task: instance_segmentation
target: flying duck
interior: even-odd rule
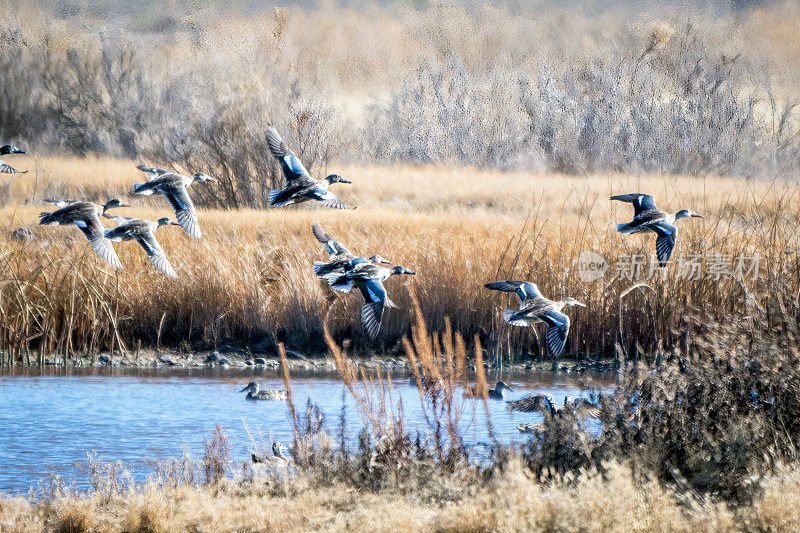
[[[186,189],[196,181],[205,182],[213,182],[217,180],[203,173],[196,173],[191,176],[185,176],[170,172],[165,172],[146,182],[133,184],[133,192],[143,195],[150,195],[155,192],[163,194],[174,209],[178,223],[191,238],[201,239],[202,235],[196,215],[193,203]],[[162,169],[154,169],[157,171]]]
[[[155,236],[156,229],[164,225],[180,225],[166,216],[155,222],[127,217],[114,217],[103,215],[118,222],[118,226],[112,229],[105,230],[106,238],[114,242],[136,240],[145,251],[151,263],[161,272],[170,278],[177,278],[177,274],[170,263]]]
[[[521,399],[507,402],[508,409],[512,411],[529,412],[539,412],[547,418],[551,418],[569,413],[581,418],[597,418],[600,414],[600,406],[597,404],[585,398],[577,398],[572,400],[570,396],[566,396],[562,406],[556,406],[552,399],[549,395],[541,394],[529,395]]]
[[[13,154],[25,154],[25,151],[13,145],[5,145],[0,148],[0,155]],[[0,160],[0,173],[7,173],[12,174],[21,173],[25,173],[28,171],[19,171],[10,165]]]
[[[128,205],[117,199],[112,199],[103,206],[84,201],[67,203],[52,213],[44,212],[40,214],[40,225],[64,225],[75,224],[84,234],[98,256],[116,270],[122,270],[122,265],[114,250],[110,240],[105,235],[105,229],[99,217],[104,216],[109,209],[120,207],[127,207]]]
[[[270,151],[279,162],[286,181],[286,187],[281,190],[277,189],[269,191],[269,204],[278,207],[310,201],[316,201],[327,207],[339,209],[351,209],[334,194],[328,190],[329,186],[334,183],[352,183],[337,174],[330,174],[322,180],[316,180],[312,178],[302,163],[291,151],[275,129],[269,127],[266,134],[266,138]]]
[[[682,209],[673,216],[659,209],[656,205],[653,196],[637,193],[610,196],[610,199],[633,204],[635,213],[632,222],[617,225],[617,231],[624,234],[641,233],[651,231],[657,233],[656,244],[656,250],[660,268],[666,266],[676,243],[677,227],[673,225],[677,220],[694,217],[703,218],[702,216],[687,209]]]
[[[505,390],[512,391],[515,390],[501,380],[496,385],[494,389],[488,389],[488,399],[496,399],[500,400],[505,399]],[[465,391],[464,396],[466,398],[480,398],[476,387],[470,387]]]
[[[286,391],[278,390],[265,390],[261,391],[257,382],[253,381],[241,390],[239,392],[249,391],[246,397],[247,400],[256,401],[264,400],[277,401],[282,401],[287,399]]]
[[[331,274],[336,273],[341,274],[350,270],[357,264],[368,262],[375,264],[389,264],[391,263],[380,255],[373,255],[368,258],[358,257],[353,254],[339,242],[333,238],[322,229],[318,223],[312,224],[312,230],[316,239],[323,244],[324,249],[329,255],[329,262],[314,261],[314,272],[316,276],[327,280]]]
[[[552,301],[542,296],[538,288],[534,283],[519,281],[501,281],[486,284],[485,287],[492,290],[507,292],[515,292],[520,299],[520,307],[517,311],[505,310],[502,318],[511,325],[527,327],[535,323],[543,322],[548,325],[545,336],[546,345],[552,357],[557,358],[563,350],[570,325],[570,318],[561,312],[564,307],[571,306],[586,306],[582,303],[569,297],[559,301]]]
[[[370,262],[363,262],[355,265],[348,271],[342,274],[334,273],[325,276],[332,288],[342,292],[349,293],[354,282],[361,291],[365,301],[361,311],[361,321],[370,338],[375,339],[378,335],[385,306],[396,307],[388,298],[383,282],[392,276],[405,274],[416,275],[413,271],[399,265],[390,269]]]

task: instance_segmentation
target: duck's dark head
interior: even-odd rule
[[[25,151],[13,145],[5,145],[1,147],[0,148],[0,155],[12,154],[16,153],[23,154],[27,153]]]
[[[495,390],[502,393],[503,390],[508,390],[513,392],[515,390],[503,381],[499,381],[496,385]]]
[[[402,266],[399,265],[394,267],[391,270],[391,275],[404,275],[402,274],[414,275],[417,273],[413,271],[406,268]]]
[[[111,199],[104,205],[103,209],[103,213],[110,209],[114,208],[125,207],[129,207],[129,205],[118,199]]]
[[[703,216],[692,211],[687,209],[682,209],[682,210],[677,213],[676,212],[675,219],[676,221],[681,219],[684,218],[689,218],[694,217],[699,218],[703,218]]]
[[[162,217],[157,221],[158,227],[169,225],[172,225],[179,226],[180,224],[168,217]]]
[[[576,306],[585,307],[587,306],[583,303],[573,298],[569,297],[568,297],[563,300],[565,308],[567,306]]]
[[[344,178],[337,174],[329,174],[325,179],[329,184],[338,183],[350,183],[352,182]]]
[[[257,394],[259,389],[257,382],[253,381],[252,381],[245,387],[238,392],[252,391],[253,394]]]
[[[283,444],[277,441],[272,445],[273,455],[276,457],[283,458],[281,459],[286,459],[286,458],[283,452],[285,448]]]

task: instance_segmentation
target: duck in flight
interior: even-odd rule
[[[40,225],[69,225],[74,224],[84,233],[93,249],[98,256],[116,270],[122,270],[122,265],[110,241],[106,236],[106,231],[99,217],[106,216],[108,209],[129,206],[118,199],[112,199],[103,206],[88,202],[51,200],[59,209],[50,213],[46,212],[40,213]]]
[[[565,396],[564,403],[562,406],[556,406],[551,396],[544,394],[539,394],[535,395],[529,395],[517,400],[507,402],[508,409],[512,411],[527,412],[538,412],[547,418],[553,418],[570,414],[580,418],[596,418],[600,416],[600,405],[585,398],[577,398],[573,400],[570,396]]]
[[[545,342],[552,357],[558,358],[564,348],[570,324],[570,318],[561,312],[566,306],[577,306],[586,307],[583,303],[569,297],[559,301],[552,301],[544,297],[534,283],[519,281],[501,281],[485,284],[486,288],[499,291],[516,293],[520,301],[520,306],[517,311],[505,310],[502,318],[511,325],[527,327],[535,323],[543,322],[548,326],[545,335]]]
[[[352,183],[337,174],[331,174],[321,180],[316,180],[312,178],[300,160],[292,152],[274,128],[269,127],[266,134],[266,139],[272,155],[278,160],[286,181],[286,188],[271,190],[269,194],[269,202],[271,206],[279,207],[311,201],[315,201],[326,207],[341,209],[352,209],[329,190],[329,186],[334,183]]]
[[[112,229],[105,230],[106,238],[114,242],[136,240],[145,251],[151,263],[163,274],[171,278],[177,278],[177,274],[167,258],[165,253],[156,238],[155,232],[160,226],[179,225],[178,223],[167,217],[162,218],[155,222],[127,217],[116,217],[105,215],[105,217],[116,221],[119,225]]]
[[[702,216],[687,209],[680,210],[674,216],[659,209],[656,205],[653,197],[645,194],[634,193],[613,196],[609,199],[633,204],[634,210],[634,218],[630,223],[617,224],[617,231],[624,234],[641,233],[651,231],[657,234],[656,243],[656,250],[660,268],[666,266],[676,244],[677,228],[674,224],[677,220],[694,217],[703,218]]]
[[[155,192],[164,195],[174,209],[178,223],[191,238],[201,239],[202,235],[193,203],[186,189],[195,182],[213,182],[217,180],[203,173],[196,173],[191,176],[185,176],[171,172],[157,173],[162,169],[150,169],[145,166],[143,171],[151,175],[150,170],[156,172],[156,177],[144,183],[134,183],[133,192],[143,195],[150,195]]]
[[[25,154],[25,151],[13,145],[5,145],[0,148],[0,155],[15,154]],[[19,171],[10,165],[1,160],[0,161],[0,173],[7,173],[12,174],[21,173],[25,173],[28,171]]]
[[[317,277],[325,279],[330,279],[330,274],[342,274],[350,270],[357,264],[368,262],[375,264],[390,264],[390,262],[381,256],[376,254],[368,258],[358,257],[353,254],[339,242],[322,229],[318,223],[312,224],[312,231],[316,239],[323,244],[325,251],[329,254],[329,258],[328,262],[318,261],[314,262],[314,272]]]
[[[383,284],[389,277],[396,275],[415,275],[415,272],[399,265],[390,269],[370,262],[363,262],[355,265],[350,270],[343,273],[332,273],[325,277],[332,288],[341,292],[349,293],[354,283],[361,290],[365,302],[362,307],[361,314],[361,322],[371,339],[376,339],[381,325],[382,317],[385,307],[396,307],[388,297]]]

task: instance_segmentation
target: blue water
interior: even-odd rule
[[[179,457],[185,450],[198,460],[203,454],[203,438],[209,438],[215,425],[220,424],[231,439],[233,461],[247,461],[253,446],[247,430],[266,448],[270,438],[289,444],[293,436],[286,402],[248,402],[238,391],[253,379],[257,379],[263,389],[283,389],[283,383],[276,374],[250,374],[213,371],[170,371],[143,370],[125,373],[97,370],[87,373],[51,373],[47,375],[5,375],[0,377],[0,493],[24,493],[41,480],[57,475],[78,487],[85,487],[89,482],[87,452],[95,452],[97,461],[121,461],[137,480],[142,480],[153,471],[150,461]],[[317,403],[326,415],[326,428],[332,434],[337,432],[343,405],[343,386],[336,375],[322,376],[293,377],[294,400],[299,412],[303,412],[308,398]],[[565,395],[578,396],[583,394],[577,380],[564,376],[534,376],[522,374],[501,377],[515,388],[508,399],[514,399],[530,393],[548,393],[561,403]],[[541,415],[526,413],[509,413],[503,401],[489,400],[489,413],[496,436],[505,443],[525,440],[516,428],[519,423],[541,421]],[[393,380],[392,394],[393,404],[402,399],[406,430],[428,434],[418,391],[409,385],[406,375]],[[464,411],[460,425],[469,444],[478,445],[489,441],[483,402],[461,399],[457,398]],[[347,437],[353,442],[363,425],[351,396],[345,392],[344,401]]]

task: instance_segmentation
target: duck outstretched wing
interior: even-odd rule
[[[287,183],[298,182],[306,183],[308,185],[313,185],[314,181],[300,160],[295,156],[275,129],[269,126],[266,133],[266,140],[271,153],[278,160]]]
[[[492,290],[507,292],[516,292],[521,302],[531,298],[540,297],[541,299],[542,295],[537,286],[533,282],[517,281],[499,281],[485,284],[485,287]]]
[[[651,209],[657,209],[653,196],[639,193],[630,193],[610,197],[611,200],[615,200],[633,204],[635,215],[637,215],[644,211]]]

